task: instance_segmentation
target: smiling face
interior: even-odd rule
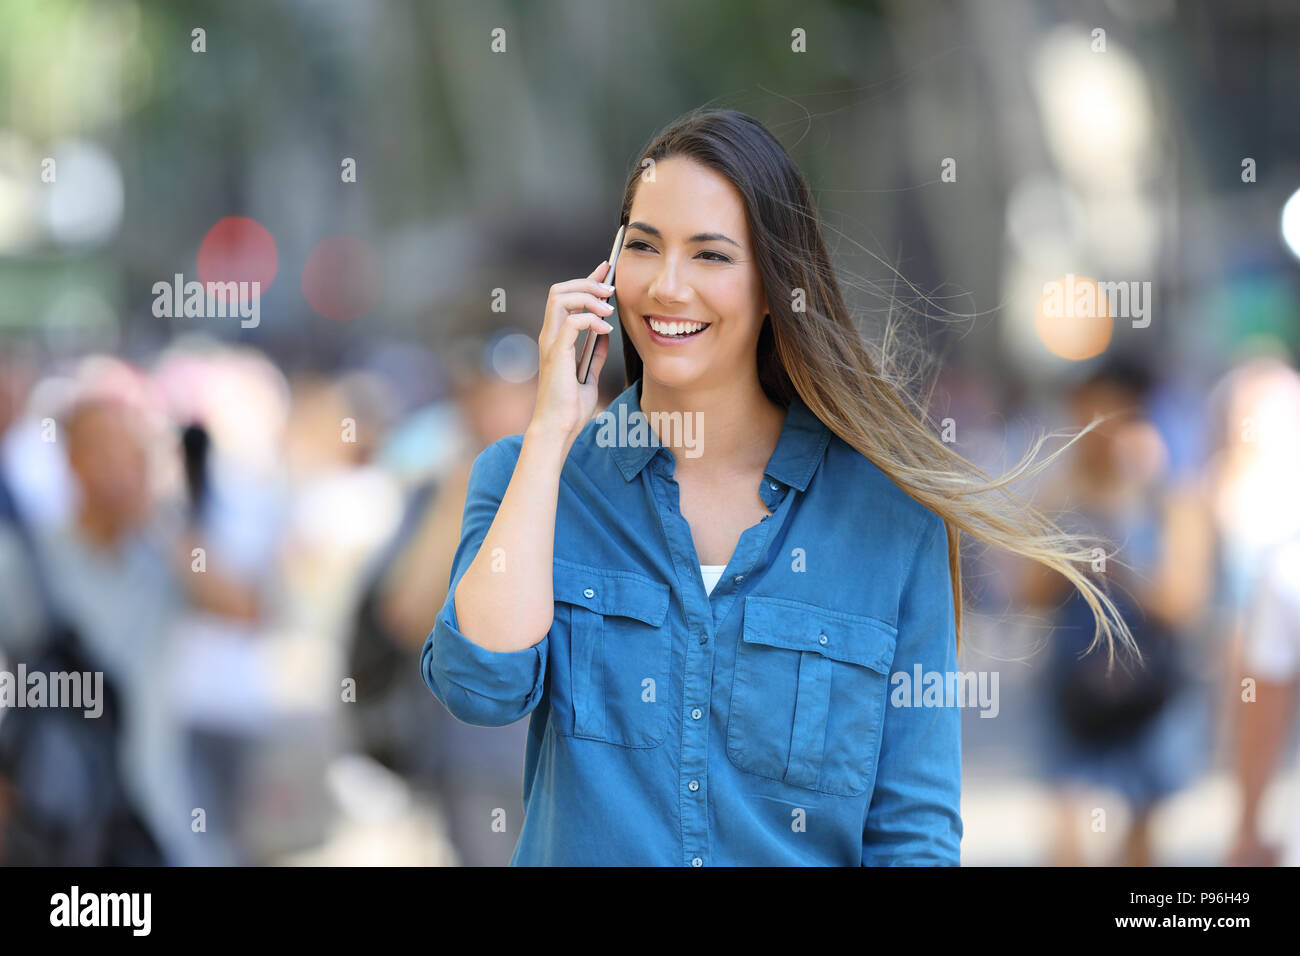
[[[638,182],[628,218],[629,224],[616,268],[615,285],[620,318],[644,364],[644,376],[672,389],[717,386],[755,377],[757,344],[767,306],[741,195],[727,179],[706,166],[681,156],[657,162],[654,181]]]

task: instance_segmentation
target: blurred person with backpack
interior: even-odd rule
[[[1195,494],[1165,488],[1165,449],[1158,432],[1145,416],[1142,405],[1151,384],[1146,370],[1127,361],[1114,359],[1069,392],[1074,424],[1082,426],[1098,415],[1107,419],[1079,442],[1063,479],[1045,492],[1067,516],[1061,525],[1068,531],[1098,535],[1120,546],[1117,554],[1099,553],[1093,567],[1111,583],[1110,594],[1127,621],[1141,651],[1142,663],[1117,654],[1112,668],[1102,648],[1089,650],[1094,634],[1093,614],[1076,590],[1062,601],[1066,583],[1055,576],[1031,575],[1026,596],[1033,605],[1054,609],[1044,678],[1046,714],[1039,728],[1045,774],[1056,792],[1056,865],[1080,865],[1085,858],[1078,836],[1084,821],[1078,802],[1078,787],[1100,787],[1122,795],[1132,816],[1123,845],[1122,863],[1129,866],[1151,865],[1150,824],[1156,805],[1191,782],[1209,748],[1207,699],[1193,673],[1194,660],[1186,637],[1199,622],[1212,584],[1213,536],[1207,514]]]
[[[101,678],[92,720],[84,710],[62,707],[0,709],[0,865],[79,866],[161,864],[164,858],[125,787],[118,756],[123,706],[115,680]],[[0,465],[0,607],[0,671],[12,676],[22,664],[28,674],[89,674],[95,668],[82,639],[56,606],[37,541],[41,522],[33,519],[32,508],[8,468]],[[0,438],[9,439],[12,426],[21,426],[24,399],[35,374],[7,352],[0,355]],[[15,694],[26,694],[27,688],[15,685]]]
[[[98,844],[97,826],[116,826],[111,814],[85,814],[77,794],[121,793],[129,813],[136,812],[149,839],[132,839],[135,847],[152,841],[158,849],[85,860],[183,864],[199,860],[186,785],[187,768],[181,728],[170,702],[172,628],[182,608],[199,605],[232,616],[254,616],[258,611],[250,595],[215,571],[191,574],[189,533],[171,521],[153,498],[155,451],[174,452],[165,423],[150,414],[142,377],[124,363],[105,358],[86,363],[75,394],[59,417],[55,433],[74,478],[78,504],[66,526],[30,529],[24,548],[0,548],[0,578],[9,590],[36,593],[41,613],[24,634],[8,633],[0,641],[9,659],[34,669],[100,671],[111,703],[100,718],[85,721],[78,712],[51,708],[7,713],[4,753],[27,821],[40,817],[35,843],[60,860],[58,843],[75,850],[78,843]]]

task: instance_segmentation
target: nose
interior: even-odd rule
[[[678,267],[674,256],[665,254],[661,258],[662,264],[649,288],[650,297],[666,304],[680,302],[686,289],[678,274]]]

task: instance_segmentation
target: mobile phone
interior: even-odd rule
[[[586,337],[577,366],[578,381],[582,384],[586,384],[590,372],[598,335],[594,329],[585,329]],[[614,284],[617,261],[622,248],[626,225],[620,225],[609,257],[610,267],[606,276],[602,281],[610,285]],[[618,323],[618,315],[617,308],[604,319],[616,328]],[[605,300],[616,306],[614,292]]]

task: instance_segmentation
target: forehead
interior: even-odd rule
[[[639,181],[629,213],[629,221],[641,220],[655,226],[670,238],[679,233],[683,236],[697,232],[720,231],[739,239],[747,235],[747,223],[742,197],[733,184],[715,170],[684,157],[672,157],[656,163],[653,181]]]

